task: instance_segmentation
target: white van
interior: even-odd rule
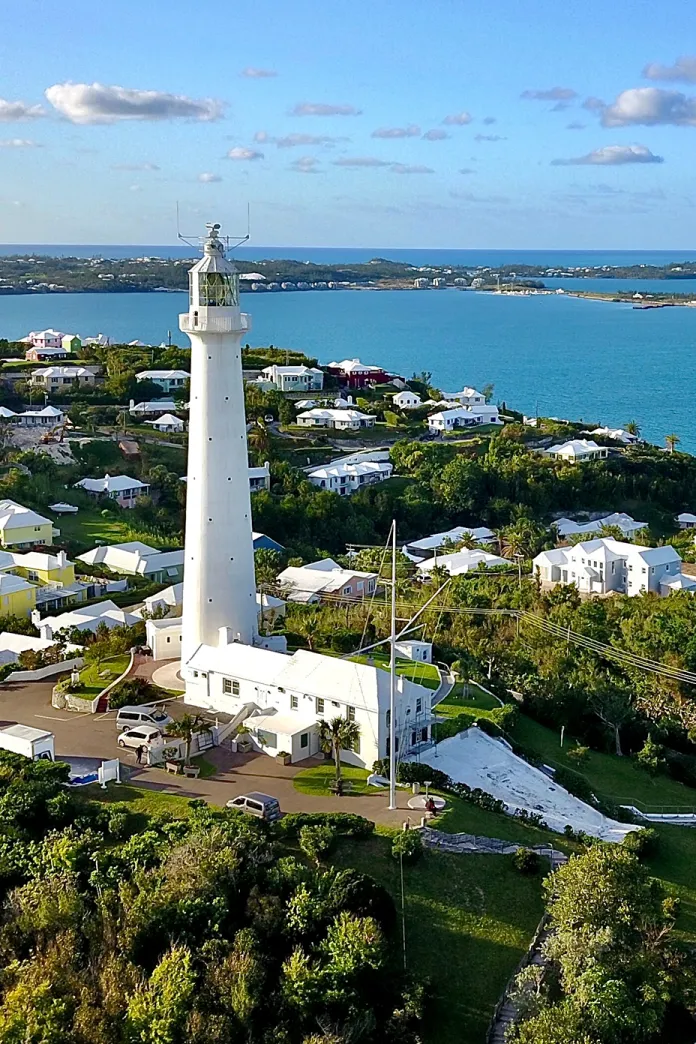
[[[153,726],[163,731],[173,720],[162,708],[149,705],[142,705],[138,706],[124,706],[118,710],[116,719],[117,729],[121,731],[142,725]]]

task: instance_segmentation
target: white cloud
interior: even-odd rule
[[[4,99],[0,98],[0,122],[19,122],[34,119],[45,115],[43,108],[39,105],[29,105],[23,102],[11,102]]]
[[[265,156],[262,152],[247,147],[237,146],[229,150],[226,158],[237,161],[252,161],[261,159]]]
[[[573,165],[598,165],[602,166],[634,164],[659,163],[664,162],[663,157],[652,153],[650,149],[643,145],[615,145],[601,147],[583,156],[566,159],[556,159],[552,161],[552,165],[560,166]]]
[[[696,83],[696,56],[680,56],[671,66],[663,65],[659,63],[650,63],[643,69],[643,76],[648,79],[655,80]]]
[[[213,99],[192,99],[186,96],[151,90],[141,90],[98,84],[81,84],[68,82],[49,87],[45,92],[46,98],[55,109],[73,123],[84,124],[112,123],[124,120],[149,121],[176,119],[190,119],[198,121],[212,121],[222,117],[223,104]]]
[[[279,148],[286,148],[316,146],[325,146],[330,147],[337,143],[349,141],[346,137],[323,135],[314,135],[302,133],[294,133],[279,137],[275,137],[262,130],[254,134],[254,142],[259,143],[275,144]]]
[[[442,121],[444,125],[461,126],[467,125],[472,122],[472,116],[466,111],[462,111],[458,113],[447,115]]]
[[[28,139],[13,138],[9,139],[0,140],[0,148],[30,148],[41,147],[38,142]]]
[[[587,97],[582,104],[583,108],[591,112],[597,112],[595,113],[603,112],[606,107],[606,103],[600,99],[594,96]]]
[[[577,92],[570,88],[556,86],[550,89],[538,90],[524,90],[520,96],[524,100],[554,101],[569,101],[577,97]]]
[[[208,172],[204,172],[199,174],[197,179],[199,183],[206,184],[217,183],[223,180],[221,176],[214,173]]]
[[[602,112],[602,124],[608,127],[634,125],[696,125],[696,98],[687,96],[680,92],[651,87],[628,89],[619,95],[614,103],[605,107]]]
[[[335,161],[334,165],[345,167],[387,167],[392,166],[392,161],[383,160],[376,157],[366,156],[358,156],[356,157],[342,157]]]
[[[240,75],[246,78],[256,79],[269,78],[277,77],[277,73],[274,70],[252,67],[247,67],[241,71]]]
[[[474,139],[477,142],[495,142],[507,140],[505,137],[497,135],[493,135],[477,134]]]
[[[461,192],[454,190],[449,193],[450,197],[468,202],[479,204],[505,204],[509,202],[508,197],[495,195],[485,196],[477,196],[473,193],[467,192]]]
[[[300,116],[356,116],[361,114],[362,111],[351,105],[336,105],[321,103],[310,103],[306,102],[296,104],[289,115]]]
[[[421,137],[425,140],[432,141],[440,141],[449,138],[449,135],[445,130],[439,129],[432,129],[424,133]]]
[[[148,172],[158,171],[161,169],[158,165],[151,163],[143,163],[139,164],[119,164],[113,165],[111,169],[116,170],[135,172],[143,171]]]
[[[314,156],[304,156],[297,159],[290,164],[290,169],[296,172],[306,174],[313,174],[318,173],[317,167],[318,161]]]
[[[399,139],[419,136],[421,132],[419,126],[412,124],[405,127],[379,128],[372,132],[372,137],[382,139]]]
[[[424,165],[412,165],[397,163],[391,165],[392,171],[399,174],[430,174],[435,173],[433,169]]]

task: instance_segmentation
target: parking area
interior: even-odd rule
[[[135,751],[119,748],[117,744],[116,711],[95,715],[58,710],[51,706],[52,682],[29,683],[0,685],[0,727],[18,723],[54,732],[56,757],[112,759],[118,757],[126,768],[129,781],[137,785],[189,798],[200,798],[221,806],[231,798],[250,791],[261,791],[277,798],[284,812],[309,811],[350,811],[387,825],[398,826],[409,816],[413,822],[414,814],[407,806],[408,792],[398,791],[398,810],[389,811],[386,791],[378,791],[368,796],[336,797],[329,794],[319,797],[300,793],[293,787],[293,778],[301,769],[318,763],[316,758],[287,767],[276,759],[261,753],[237,754],[224,745],[207,751],[205,757],[215,768],[215,775],[207,779],[194,779],[167,773],[162,769],[136,765]],[[178,718],[196,708],[185,707],[180,699],[172,698],[166,705],[168,713]],[[204,713],[212,722],[213,717]]]

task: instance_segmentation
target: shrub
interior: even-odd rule
[[[623,843],[623,847],[639,858],[641,858],[655,854],[658,849],[660,840],[658,832],[650,827],[636,831],[632,831],[625,836]]]
[[[111,709],[117,709],[125,706],[138,705],[148,703],[158,698],[160,691],[145,678],[135,677],[124,680],[109,693],[109,705]]]
[[[565,752],[566,756],[570,759],[576,762],[583,762],[587,760],[589,756],[589,747],[580,745],[579,744]]]
[[[530,849],[524,848],[519,848],[514,854],[512,858],[513,866],[520,874],[532,876],[538,873],[540,869],[540,865],[541,861],[538,853]]]
[[[337,909],[346,910],[360,917],[373,916],[388,933],[393,929],[396,919],[396,912],[393,899],[384,887],[377,883],[373,878],[354,869],[350,868],[339,871],[331,886],[330,899]]]
[[[290,837],[298,837],[303,826],[326,826],[330,828],[338,835],[356,837],[356,838],[368,836],[375,831],[375,823],[357,814],[332,812],[326,813],[301,813],[288,813],[278,822],[278,829]]]
[[[420,832],[413,830],[404,830],[397,834],[394,838],[392,843],[391,852],[392,857],[398,860],[403,858],[404,862],[411,863],[415,863],[422,856],[423,850],[422,838]]]
[[[496,738],[503,736],[503,730],[499,724],[494,720],[483,717],[477,720],[477,725],[480,730],[490,736]]]
[[[664,749],[661,745],[654,742],[649,734],[642,749],[636,755],[636,760],[640,767],[652,775],[656,774],[665,766]]]
[[[508,732],[514,729],[519,713],[519,709],[516,703],[507,703],[502,706],[495,709],[491,712],[491,718],[503,731]]]
[[[304,855],[311,861],[319,865],[323,857],[330,851],[336,836],[335,832],[329,825],[306,825],[300,828],[299,835],[299,845]]]
[[[561,766],[556,769],[553,779],[556,783],[578,798],[586,803],[594,805],[595,801],[591,785],[585,776],[571,769]]]
[[[107,824],[107,828],[110,835],[117,840],[125,839],[129,834],[129,817],[127,813],[123,812],[114,812],[110,817]]]

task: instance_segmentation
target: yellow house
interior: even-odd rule
[[[54,530],[52,521],[38,514],[38,513],[11,500],[0,500],[0,544],[4,547],[31,547],[35,545],[52,545],[54,537]]]
[[[29,617],[36,604],[37,587],[31,584],[23,578],[9,573],[1,573],[0,578],[0,616],[13,615],[21,617]]]
[[[32,581],[44,584],[58,584],[66,586],[71,585],[75,582],[75,574],[74,563],[68,560],[66,553],[62,551],[55,555],[33,551],[22,554],[16,553],[6,553],[12,561],[11,565],[5,566],[4,556],[0,556],[0,569],[7,568],[13,573]]]

